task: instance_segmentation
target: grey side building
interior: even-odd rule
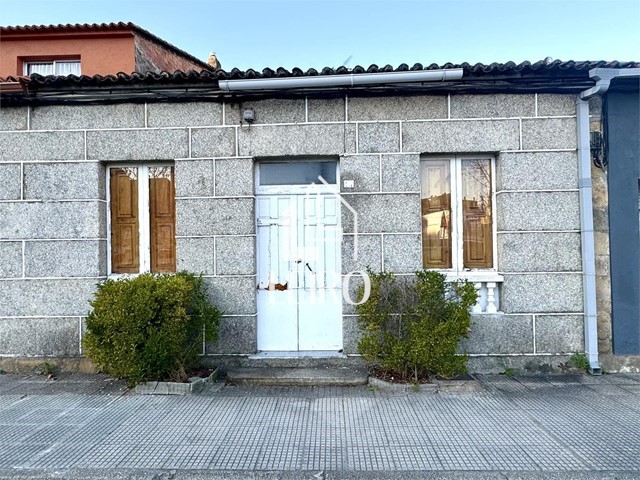
[[[462,348],[470,354],[470,370],[499,372],[508,367],[552,368],[585,347],[585,268],[581,243],[583,203],[580,198],[577,103],[580,92],[594,85],[588,70],[598,67],[637,68],[638,63],[556,62],[546,63],[379,67],[315,71],[211,72],[98,77],[33,77],[1,93],[0,124],[0,364],[11,368],[24,359],[61,358],[70,367],[81,360],[83,324],[95,286],[107,277],[184,269],[203,274],[212,299],[224,312],[219,341],[203,346],[203,356],[218,364],[238,364],[259,352],[339,352],[357,356],[358,327],[352,301],[365,268],[408,276],[420,268],[435,268],[451,278],[466,278],[475,284],[481,296],[473,311],[472,333]],[[599,328],[611,327],[602,317]]]

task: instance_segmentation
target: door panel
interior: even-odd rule
[[[342,348],[342,317],[340,262],[339,200],[334,195],[266,195],[257,197],[258,251],[258,350],[338,350]]]
[[[150,220],[151,250],[151,271],[155,273],[167,273],[176,271],[175,212],[175,191],[173,167],[150,167],[149,174]]]
[[[138,200],[138,168],[110,168],[110,175],[111,243],[112,247],[111,260],[111,272],[116,273],[138,273],[140,268],[139,257],[139,223]]]

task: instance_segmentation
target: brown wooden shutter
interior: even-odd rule
[[[174,167],[150,167],[149,172],[150,234],[151,246],[151,271],[156,273],[176,272],[175,211],[175,194]]]
[[[493,268],[493,242],[491,192],[491,173],[489,160],[468,160],[463,162],[462,171],[462,188],[464,193],[462,202],[463,218],[463,240],[464,268]]]
[[[139,224],[138,201],[138,168],[111,168],[110,173],[111,241],[111,269],[113,273],[139,273]]]

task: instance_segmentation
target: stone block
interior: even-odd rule
[[[195,274],[214,275],[215,271],[214,262],[215,262],[214,245],[214,237],[192,238],[177,237],[176,242],[177,264],[177,270],[186,270]]]
[[[358,124],[358,153],[364,153],[396,152],[400,151],[400,128],[399,123],[391,122],[383,123],[364,123]]]
[[[344,235],[342,241],[342,273],[345,274],[355,271],[363,271],[369,268],[375,272],[380,272],[382,269],[382,260],[381,239],[381,235],[357,235],[357,257],[356,259],[355,238],[353,235]]]
[[[84,133],[76,131],[66,132],[10,132],[0,133],[0,160],[9,162],[43,160],[51,161],[60,160],[84,160]]]
[[[205,350],[207,355],[216,354],[254,354],[257,350],[257,318],[253,316],[241,317],[221,317],[218,340],[214,342],[207,342]]]
[[[403,150],[409,152],[429,153],[492,152],[519,148],[519,122],[515,120],[471,120],[467,121],[410,122],[403,123]]]
[[[343,199],[347,201],[357,214],[358,233],[417,233],[421,231],[420,194],[381,194],[357,195],[343,194]],[[353,233],[354,227],[354,214],[347,208],[343,206],[341,210],[343,231],[347,233]]]
[[[529,230],[533,231],[546,230],[576,230],[580,228],[579,205],[579,199],[578,192],[501,192],[496,197],[497,227],[499,231],[520,231]]]
[[[362,301],[362,296],[359,297],[358,290],[363,283],[363,277],[359,274],[354,274],[349,277],[342,275],[342,281],[343,289],[345,285],[352,303],[346,301],[343,290],[343,297],[342,304],[343,302],[342,312],[346,315],[355,315],[355,306],[353,303]]]
[[[528,119],[522,120],[522,149],[526,150],[531,149],[572,149],[577,148],[577,139],[576,122],[575,118],[549,118],[547,119]]]
[[[341,191],[346,192],[380,192],[380,155],[361,155],[353,156],[349,156],[344,156],[340,158],[340,169]],[[344,180],[354,180],[354,188],[344,188]]]
[[[22,242],[0,242],[0,278],[5,278],[22,277],[23,266],[22,247]]]
[[[233,159],[215,159],[215,196],[251,196],[255,194],[254,185],[254,180],[255,176],[254,169],[254,162],[252,158],[237,158]]]
[[[64,163],[58,162],[48,164],[42,163],[24,164],[24,199],[50,200],[71,199],[99,199],[104,198],[104,167],[96,163]]]
[[[210,300],[226,315],[256,315],[256,279],[253,275],[248,277],[211,277],[205,278],[204,283],[207,289]]]
[[[450,97],[450,106],[451,118],[483,118],[535,116],[535,96],[532,94],[498,94],[476,95],[454,95]]]
[[[216,128],[201,128],[193,129],[191,135],[191,156],[195,158],[220,157],[230,157],[236,155],[236,136],[235,128],[229,127],[220,127]]]
[[[339,98],[331,98],[327,99],[319,98],[309,98],[307,102],[308,120],[310,122],[341,122],[345,121],[345,100],[344,96]]]
[[[345,152],[345,125],[339,124],[311,124],[309,125],[295,125],[243,127],[239,129],[239,155],[244,156],[273,156],[278,157],[312,155],[339,155]]]
[[[496,162],[496,180],[497,190],[539,190],[578,189],[578,175],[577,156],[575,152],[540,152],[528,153],[501,153]]]
[[[254,198],[243,198],[239,199],[177,199],[177,235],[182,236],[243,235],[255,233],[255,221]]]
[[[28,107],[0,107],[0,130],[6,131],[7,130],[27,130],[27,125]]]
[[[254,275],[256,272],[256,241],[254,236],[222,236],[216,238],[215,246],[216,252],[216,275]]]
[[[242,114],[243,110],[247,108],[253,108],[255,113],[255,120],[252,125],[261,124],[296,123],[301,123],[305,122],[305,103],[304,99],[292,99],[273,98],[261,100],[245,101],[241,103],[227,103],[225,106],[225,120],[227,125],[239,125],[242,123],[246,125],[246,122],[241,122]]]
[[[185,102],[181,103],[172,102],[168,103],[151,103],[147,104],[147,127],[178,127],[201,126],[213,126],[222,124],[222,104],[213,102]]]
[[[148,130],[127,130],[93,131],[87,132],[87,145],[88,159],[105,161],[110,160],[116,161],[139,160],[172,160],[176,158],[186,158],[188,154],[188,135],[186,129],[161,130],[150,129]]]
[[[536,353],[567,354],[584,351],[584,317],[580,315],[540,315],[535,318],[536,346]]]
[[[92,201],[84,202],[56,202],[46,203],[36,202],[0,203],[0,239],[11,239],[102,238],[106,237],[106,208],[103,202]]]
[[[381,155],[382,175],[382,190],[386,192],[420,192],[420,156],[415,154],[402,154],[398,155]]]
[[[599,94],[589,99],[589,116],[591,117],[591,121],[600,121],[602,113],[602,98]],[[577,107],[574,102],[574,113],[575,115]]]
[[[25,245],[25,277],[92,277],[105,276],[107,259],[106,240],[90,241],[27,241]]]
[[[189,197],[214,196],[214,163],[212,159],[206,160],[178,160],[175,164],[175,181],[176,197]]]
[[[400,273],[412,273],[422,268],[422,246],[420,234],[411,234],[407,235],[383,235],[384,259],[384,270],[387,272]]]
[[[126,103],[125,104],[103,105],[80,105],[76,106],[68,105],[42,106],[32,108],[30,118],[31,130],[57,130],[82,129],[129,128],[141,128],[145,127],[144,118],[144,105],[140,104]]]
[[[2,334],[0,338],[0,355],[31,356],[46,356],[63,357],[76,356],[80,354],[80,340],[79,327],[80,321],[78,317],[64,317],[62,318],[0,318],[0,330]]]
[[[511,233],[497,235],[499,271],[504,272],[540,272],[581,271],[581,246],[580,233]]]
[[[478,314],[477,314],[472,316],[469,338],[463,340],[460,345],[460,351],[472,354],[518,354],[533,353],[533,320],[531,315]]]
[[[6,280],[0,281],[0,296],[3,300],[0,304],[0,317],[11,316],[39,317],[44,316],[86,316],[91,308],[89,303],[97,286],[98,280],[94,279],[68,279],[46,280],[42,279],[34,280]]]
[[[553,116],[576,115],[576,105],[577,95],[558,94],[547,94],[541,93],[537,95],[538,101],[538,109],[537,107],[538,116]]]
[[[442,118],[447,118],[447,97],[443,95],[418,95],[414,96],[395,96],[373,97],[349,97],[348,113],[350,121],[406,120],[412,120]]]
[[[358,344],[362,335],[362,331],[359,326],[358,317],[353,315],[349,315],[347,316],[343,316],[343,352],[346,354],[358,354]]]
[[[17,200],[21,198],[21,185],[22,181],[21,172],[21,166],[18,164],[0,164],[0,200]]]
[[[357,151],[357,144],[356,140],[357,124],[344,124],[344,153],[351,154],[355,154]]]
[[[582,277],[580,273],[562,274],[510,274],[504,273],[504,282],[501,288],[501,309],[507,313],[551,313],[582,312],[583,308],[582,297]]]

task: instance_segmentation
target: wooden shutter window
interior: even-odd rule
[[[423,242],[422,251],[424,268],[452,268],[451,246],[452,242],[451,221],[451,194],[450,163],[446,161],[436,161],[422,162],[422,196],[421,203]]]
[[[463,160],[462,165],[462,192],[463,236],[464,268],[493,268],[493,241],[491,191],[491,166],[489,160]]]
[[[155,273],[167,273],[176,271],[176,252],[175,229],[176,220],[175,209],[175,190],[174,167],[149,167],[149,189],[151,260],[151,271]]]
[[[138,168],[110,168],[111,246],[111,273],[138,273],[140,268],[139,251],[139,222],[138,199]]]

